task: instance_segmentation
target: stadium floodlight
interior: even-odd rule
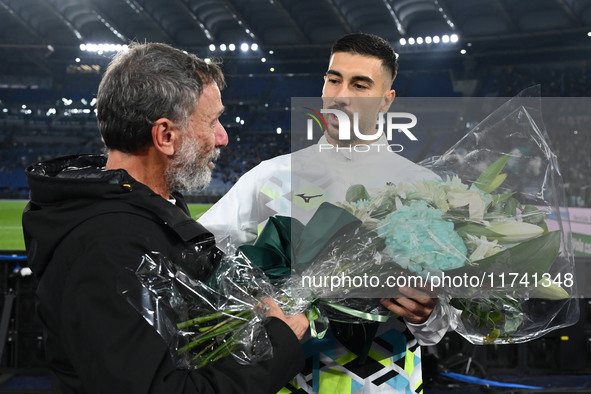
[[[253,51],[257,51],[258,49],[258,44],[254,43],[252,45],[251,43],[250,49]]]
[[[82,51],[99,53],[110,52],[115,52],[124,51],[128,50],[128,46],[119,44],[101,43],[97,44],[89,43],[84,44],[80,44],[80,50]]]
[[[231,43],[232,44],[229,44],[228,48],[230,51],[234,51],[236,48],[235,44]]]
[[[240,47],[241,51],[246,52],[249,50],[249,45],[246,43],[242,43]]]
[[[460,52],[463,56],[465,54],[468,52],[464,49],[461,49]]]
[[[281,127],[277,127],[276,132],[277,134],[281,134],[282,133],[282,129]]]
[[[237,123],[240,123],[241,118],[239,117],[241,116],[237,116],[235,119],[236,124]]]
[[[266,62],[266,58],[264,56],[262,59],[261,57],[261,62],[264,62],[262,63]]]
[[[210,44],[209,46],[209,50],[211,51],[215,51],[216,47],[214,44]]]
[[[457,43],[459,40],[459,35],[455,34],[438,36],[439,35],[421,37],[421,36],[417,37],[401,38],[399,40],[400,45],[404,46],[405,45],[417,45],[428,44],[453,43]]]
[[[220,44],[220,46],[219,47],[222,52],[226,51],[227,47],[226,44]]]
[[[273,68],[272,66],[270,69],[270,72],[274,72],[275,70],[274,66]]]

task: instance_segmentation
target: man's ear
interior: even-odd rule
[[[152,125],[152,138],[154,146],[158,151],[168,156],[172,156],[175,152],[175,142],[179,137],[179,128],[174,126],[173,122],[166,118],[160,118]]]
[[[396,95],[396,94],[395,90],[391,89],[386,92],[384,96],[384,100],[380,110],[381,113],[387,113],[389,109]]]

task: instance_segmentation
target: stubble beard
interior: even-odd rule
[[[208,186],[211,181],[211,170],[208,164],[217,160],[220,154],[220,149],[216,148],[212,151],[208,153],[202,151],[197,140],[192,138],[184,138],[179,149],[173,156],[169,166],[165,172],[165,177],[169,191],[178,191],[183,190],[188,192],[192,192],[201,190]]]

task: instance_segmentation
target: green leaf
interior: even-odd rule
[[[497,205],[504,201],[516,193],[514,192],[509,193],[497,194],[491,195],[491,196],[493,200],[492,204],[495,205]]]
[[[544,222],[545,216],[545,212],[532,205],[527,204],[529,205],[525,205],[522,211],[523,221],[533,224],[539,224]]]
[[[545,230],[543,231],[547,233],[549,230],[545,221],[544,221],[540,223],[538,223],[538,227],[539,226]]]
[[[489,335],[488,335],[483,338],[485,343],[492,343],[497,339],[498,339],[501,333],[499,329],[495,328],[491,328]]]
[[[449,302],[450,305],[459,310],[466,310],[467,308],[466,301],[465,299],[457,298],[452,298]]]
[[[486,190],[483,190],[488,193],[489,193],[495,190],[504,182],[508,175],[503,173],[496,176],[488,186]]]
[[[493,323],[500,322],[503,318],[503,316],[500,311],[496,310],[493,311],[489,313],[489,318]]]
[[[515,314],[507,313],[505,317],[504,328],[503,326],[505,334],[513,333],[517,332],[518,328],[519,328],[523,321],[523,316],[520,314]]]
[[[517,215],[517,208],[521,208],[521,204],[520,203],[517,199],[513,198],[509,198],[505,203],[504,212],[509,215],[513,217]]]
[[[471,275],[479,275],[486,271],[488,273],[493,272],[497,273],[501,272],[522,274],[527,273],[531,276],[536,272],[541,278],[541,274],[549,272],[549,270],[559,253],[561,240],[561,234],[559,230],[548,232],[536,238],[528,240],[508,249],[486,258],[478,261],[476,266],[466,266],[445,272],[451,276],[457,275],[461,277],[465,273]]]
[[[506,178],[506,175],[503,176],[500,174],[503,169],[508,161],[512,156],[508,154],[505,154],[500,158],[493,163],[486,169],[485,169],[474,183],[474,185],[484,192],[490,193],[500,186]]]
[[[369,200],[370,198],[369,194],[366,189],[364,185],[358,184],[349,187],[346,193],[346,201],[351,202],[356,202],[360,200]]]

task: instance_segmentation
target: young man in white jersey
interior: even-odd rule
[[[362,140],[351,130],[350,139],[343,139],[339,134],[339,119],[332,114],[326,115],[327,127],[323,137],[314,145],[291,154],[264,161],[241,177],[228,193],[198,220],[215,234],[218,243],[227,242],[236,245],[253,243],[268,218],[274,215],[291,216],[306,224],[321,203],[344,201],[347,187],[361,183],[368,187],[383,187],[386,182],[407,183],[438,177],[434,173],[385,148],[388,143],[385,136],[369,139],[374,134],[378,114],[387,112],[395,96],[392,85],[398,69],[397,56],[388,42],[375,35],[356,33],[342,37],[333,46],[322,92],[323,108],[343,111],[351,119],[358,113],[357,130],[366,137]],[[400,317],[381,324],[339,324],[331,322],[332,331],[323,340],[311,339],[304,344],[308,357],[308,367],[285,392],[354,393],[422,393],[421,354],[419,345],[434,345],[444,336],[450,322],[438,302],[420,290],[409,288],[398,288],[401,297],[381,299],[382,305]],[[367,149],[351,149],[360,144],[367,145]]]

